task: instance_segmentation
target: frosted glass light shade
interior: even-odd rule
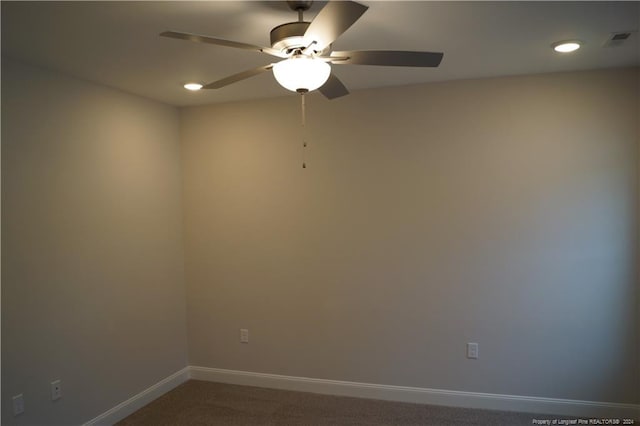
[[[278,83],[288,90],[299,92],[312,91],[322,86],[330,76],[331,68],[327,62],[309,57],[301,56],[292,58],[276,63],[273,67],[273,74]]]

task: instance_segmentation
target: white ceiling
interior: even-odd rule
[[[72,75],[166,103],[181,106],[280,96],[290,94],[276,83],[270,72],[221,89],[188,93],[181,85],[188,81],[210,82],[244,70],[269,63],[275,58],[254,52],[159,37],[160,31],[171,30],[195,33],[265,46],[269,46],[269,30],[278,25],[298,18],[283,2],[254,1],[174,2],[2,2],[2,54],[35,65],[58,70]],[[621,47],[602,47],[612,32],[637,31],[640,25],[640,2],[436,2],[360,1],[371,8],[332,46],[336,50],[378,49],[441,51],[446,53],[440,67],[420,69],[348,65],[334,66],[335,73],[351,91],[358,89],[458,79],[640,65],[640,44],[636,33]],[[564,39],[579,39],[585,42],[583,48],[572,54],[559,55],[550,48],[551,43]],[[309,21],[324,4],[318,2],[304,17]]]

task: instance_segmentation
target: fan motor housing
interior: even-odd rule
[[[288,53],[298,49],[303,49],[309,46],[313,41],[304,38],[305,33],[311,22],[298,21],[282,24],[272,29],[270,33],[270,39],[272,48]],[[315,53],[319,53],[317,50]]]

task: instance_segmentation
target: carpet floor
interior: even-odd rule
[[[559,419],[568,417],[510,412],[446,407],[317,394],[190,380],[177,387],[119,422],[117,426],[181,426],[218,425],[224,426],[253,425],[267,426],[306,425],[320,426],[329,425],[369,426],[388,425],[408,426],[427,425],[495,425],[501,426],[532,425],[534,419]]]

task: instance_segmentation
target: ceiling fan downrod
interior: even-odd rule
[[[303,12],[309,9],[314,1],[304,1],[288,0],[287,2],[290,8],[298,13],[298,22],[303,22]]]

